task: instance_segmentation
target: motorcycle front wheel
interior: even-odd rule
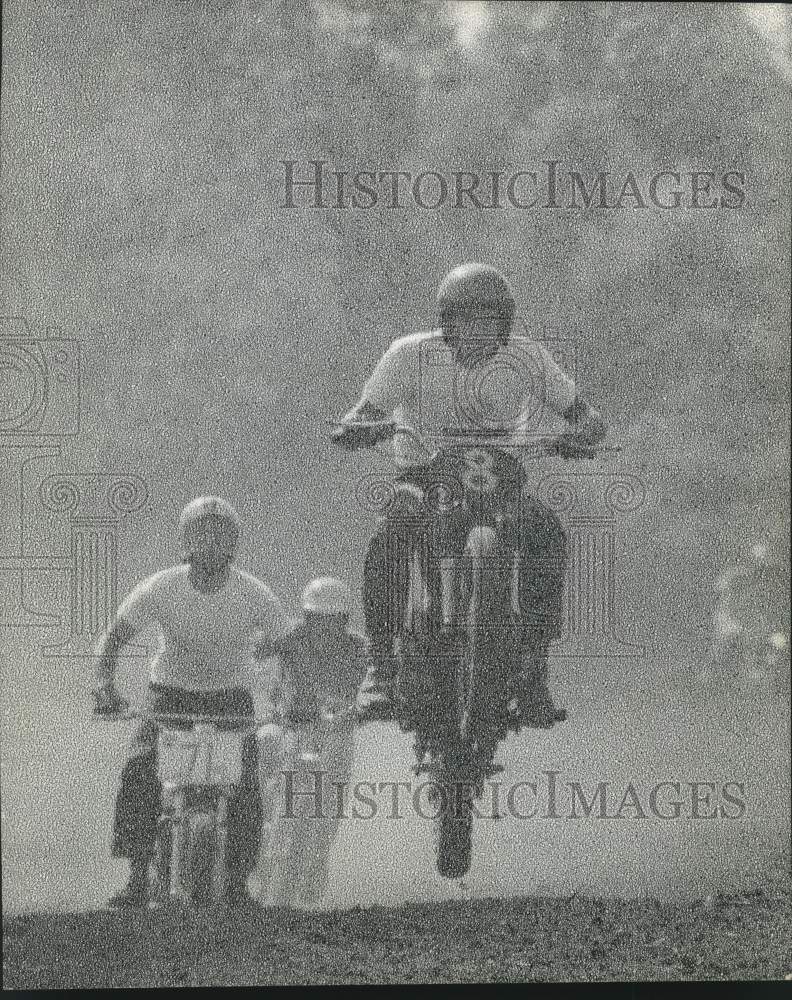
[[[469,872],[472,858],[472,825],[474,800],[492,763],[492,755],[503,728],[509,640],[507,626],[511,597],[510,563],[495,530],[477,526],[470,533],[460,567],[464,575],[464,591],[469,597],[465,644],[445,661],[443,682],[446,708],[445,743],[433,765],[439,810],[436,822],[437,871],[445,878],[460,878]]]

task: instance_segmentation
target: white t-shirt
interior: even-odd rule
[[[464,435],[466,444],[498,446],[504,449],[526,443],[544,433],[551,433],[561,416],[575,400],[575,383],[559,366],[546,346],[526,338],[514,337],[492,357],[469,369],[457,364],[452,349],[445,344],[439,331],[412,334],[395,340],[380,361],[363,389],[363,398],[394,417],[397,422],[417,432],[426,448],[425,452],[403,434],[393,439],[394,456],[400,465],[424,464],[433,452],[456,436]]]
[[[197,691],[209,691],[232,687],[250,687],[255,678],[253,653],[255,641],[277,642],[285,633],[287,622],[279,602],[271,590],[255,577],[232,565],[226,585],[212,593],[201,593],[188,580],[189,565],[183,564],[154,574],[137,585],[120,606],[117,614],[138,632],[149,625],[159,626],[161,642],[151,666],[151,682]]]

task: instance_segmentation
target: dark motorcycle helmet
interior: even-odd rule
[[[474,315],[478,313],[489,318],[495,316],[501,321],[499,339],[504,346],[508,342],[515,311],[515,300],[509,283],[504,275],[495,267],[475,262],[469,262],[458,266],[449,272],[440,284],[437,294],[437,313],[444,340],[448,343],[454,342],[454,320],[461,315]]]

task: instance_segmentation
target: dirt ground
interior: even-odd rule
[[[254,909],[234,914],[172,910],[131,913],[97,912],[69,915],[25,915],[4,920],[4,989],[303,984],[778,979],[792,975],[792,898],[788,871],[778,870],[756,889],[740,895],[714,896],[683,904],[575,897],[478,900],[317,912]]]

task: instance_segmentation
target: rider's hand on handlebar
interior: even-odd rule
[[[374,446],[378,441],[386,439],[393,435],[395,428],[395,424],[384,422],[375,426],[368,423],[357,423],[353,422],[339,423],[333,426],[330,437],[333,443],[348,450],[355,450],[361,448]]]
[[[100,716],[106,716],[119,714],[124,712],[130,705],[119,695],[112,682],[106,683],[97,685],[93,692],[93,696],[96,702],[94,710],[94,714]]]

